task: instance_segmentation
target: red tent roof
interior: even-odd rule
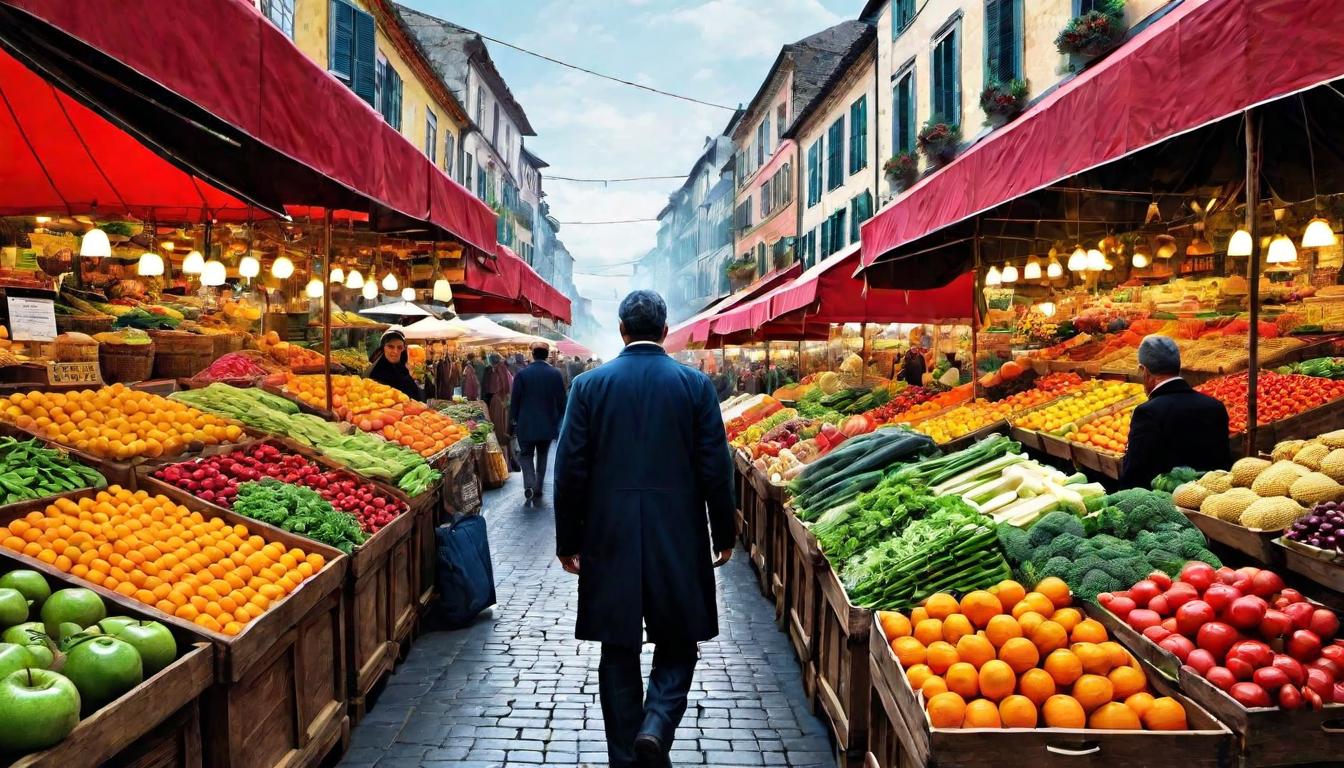
[[[720,300],[705,310],[672,328],[664,344],[665,349],[670,352],[679,352],[692,343],[702,343],[707,341],[713,319],[721,313],[734,306],[762,295],[783,283],[796,277],[802,272],[802,262],[796,262],[783,269],[768,273],[743,289]]]
[[[545,315],[567,323],[571,321],[570,301],[547,283],[520,257],[506,246],[499,245],[496,259],[489,259],[468,257],[465,264],[465,275],[463,283],[454,287],[454,305],[458,312],[466,314],[524,314]]]
[[[1184,0],[1109,56],[1051,92],[1014,121],[962,153],[946,167],[923,179],[862,227],[862,265],[868,268],[889,252],[1002,203],[1253,106],[1338,78],[1344,71],[1344,50],[1338,31],[1344,24],[1344,5],[1335,0]]]

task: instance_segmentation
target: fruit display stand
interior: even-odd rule
[[[821,555],[815,537],[786,504],[783,512],[789,539],[788,555],[785,564],[785,581],[788,600],[786,623],[789,639],[801,666],[803,687],[810,702],[815,702],[817,691],[817,624],[821,599],[816,572],[829,566]]]
[[[8,765],[12,768],[66,768],[77,765],[149,765],[178,768],[200,768],[202,761],[200,699],[214,681],[214,651],[197,632],[180,627],[171,627],[179,650],[178,659],[120,697],[83,718],[64,740],[45,750],[17,757]],[[135,601],[104,597],[105,602],[115,605],[119,613],[139,619],[149,617]],[[0,552],[0,573],[30,566],[6,552]],[[76,585],[75,580],[43,573],[53,591]]]
[[[1338,596],[1344,594],[1344,566],[1337,556],[1281,537],[1281,532],[1273,532],[1272,548],[1283,560],[1287,570],[1314,583],[1333,593],[1338,599],[1331,601],[1338,610],[1341,601]]]
[[[784,486],[766,482],[765,511],[768,532],[765,550],[771,578],[770,583],[771,594],[775,602],[776,620],[781,628],[786,627],[788,612],[788,590],[790,585],[786,581],[786,565],[789,555],[790,541],[784,509],[785,491]]]
[[[884,703],[884,721],[898,739],[905,739],[901,766],[996,766],[1011,763],[1053,768],[1092,764],[1120,765],[1127,763],[1155,768],[1222,768],[1236,764],[1232,733],[1199,704],[1182,695],[1136,651],[1153,688],[1162,695],[1175,697],[1184,707],[1191,730],[1181,731],[1148,731],[1051,728],[977,728],[953,729],[932,727],[920,699],[909,683],[904,669],[887,642],[875,615],[870,624],[871,684],[878,694],[873,698]],[[877,740],[887,744],[894,736],[888,732]],[[875,762],[879,768],[893,768],[892,763]]]
[[[11,437],[22,440],[36,439],[48,447],[63,450],[82,463],[99,471],[107,480],[109,484],[118,485],[135,490],[136,475],[135,468],[137,464],[144,463],[145,459],[136,459],[129,461],[119,461],[103,458],[53,441],[8,423],[0,421],[0,436]]]
[[[345,635],[343,588],[348,559],[336,550],[190,498],[180,502],[188,509],[263,533],[266,540],[324,555],[325,566],[234,636],[227,636],[126,598],[120,594],[63,573],[40,560],[15,553],[4,553],[22,566],[94,590],[102,599],[122,605],[132,604],[138,613],[176,629],[194,632],[215,646],[215,684],[202,696],[203,754],[206,768],[264,768],[317,765],[349,734],[349,719],[346,712]],[[31,510],[18,504],[0,511],[0,524],[7,524]],[[83,491],[60,496],[76,501],[95,492]]]
[[[772,522],[768,514],[768,496],[770,492],[770,484],[765,473],[751,465],[749,479],[752,486],[752,506],[745,511],[748,516],[747,528],[751,533],[751,546],[748,552],[756,569],[760,588],[763,596],[773,601],[773,564],[770,558],[768,545],[771,534]]]
[[[748,512],[754,505],[755,491],[751,481],[751,474],[753,470],[749,460],[739,451],[735,451],[733,455],[735,470],[735,494],[737,502],[736,515],[736,527],[745,549],[750,554],[752,541],[752,534],[750,530],[750,516]]]
[[[1276,547],[1272,542],[1281,535],[1283,531],[1269,531],[1250,528],[1190,509],[1177,507],[1210,541],[1247,556],[1254,562],[1277,568],[1284,561],[1283,548]]]
[[[835,738],[840,766],[861,764],[866,743],[869,694],[869,667],[867,659],[870,632],[873,620],[871,611],[856,607],[850,603],[845,589],[834,570],[824,561],[816,569],[816,579],[820,595],[816,633],[817,699]]]

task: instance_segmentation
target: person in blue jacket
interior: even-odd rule
[[[514,378],[510,404],[511,434],[517,439],[524,480],[524,492],[527,500],[537,502],[541,500],[551,443],[558,437],[561,421],[565,411],[566,391],[563,375],[547,362],[550,347],[543,343],[532,347],[533,363],[520,369]]]
[[[634,291],[621,302],[619,313],[624,349],[613,361],[574,379],[557,450],[555,488],[557,554],[564,569],[580,576],[576,638],[600,642],[599,689],[611,767],[666,765],[674,734],[684,712],[698,654],[697,644],[718,634],[714,569],[729,561],[733,550],[732,463],[715,389],[708,376],[669,357],[661,345],[667,333],[665,302],[655,291]],[[655,646],[646,696],[641,676],[640,653],[644,637]]]

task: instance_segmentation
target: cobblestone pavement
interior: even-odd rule
[[[499,605],[465,630],[424,634],[391,678],[367,717],[354,729],[351,746],[340,765],[355,767],[578,765],[606,766],[606,750],[597,690],[598,644],[575,641],[576,580],[563,572],[553,557],[553,514],[550,506],[524,508],[519,477],[515,472],[506,488],[485,495]],[[797,665],[785,635],[774,624],[772,607],[759,593],[754,573],[740,548],[730,563],[719,571],[720,637],[702,644],[690,704],[671,753],[674,765],[743,766],[835,766],[824,724],[808,711]],[[647,674],[652,646],[645,646],[644,665]]]

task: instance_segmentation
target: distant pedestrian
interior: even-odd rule
[[[557,554],[565,571],[580,575],[576,637],[601,642],[599,689],[611,768],[670,765],[668,754],[685,709],[698,654],[697,643],[718,635],[714,569],[730,560],[733,543],[732,464],[714,388],[707,376],[670,358],[661,345],[667,333],[665,302],[656,292],[635,291],[618,308],[624,351],[612,362],[574,381],[557,452],[555,487]],[[655,646],[647,694],[641,681],[640,654],[644,636]]]
[[[464,398],[473,401],[483,400],[483,376],[484,366],[478,361],[475,352],[468,352],[462,370],[462,383]]]
[[[560,424],[565,410],[565,389],[562,374],[548,363],[549,347],[543,343],[532,348],[533,362],[515,375],[509,407],[511,432],[517,439],[526,499],[535,502],[540,502],[546,474],[547,460],[551,444],[559,435]]]

